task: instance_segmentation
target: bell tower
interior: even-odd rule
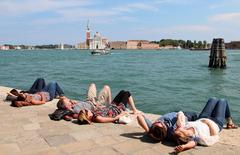
[[[87,23],[86,36],[86,48],[89,49],[90,47],[90,36],[91,38],[90,34],[91,30],[90,32],[89,19]]]

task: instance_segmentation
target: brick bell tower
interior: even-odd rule
[[[89,49],[90,47],[90,31],[91,33],[89,25],[89,19],[87,23],[86,36],[86,48]]]

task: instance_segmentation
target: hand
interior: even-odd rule
[[[175,149],[176,152],[180,152],[185,150],[185,146],[183,145],[178,145],[180,146],[176,146]]]
[[[121,113],[114,118],[116,119],[117,121],[120,117],[125,115],[126,114],[128,113],[125,111],[121,111]]]

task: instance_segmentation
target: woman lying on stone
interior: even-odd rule
[[[16,90],[12,90],[11,93],[16,96],[16,100],[13,100],[12,102],[12,106],[20,107],[24,106],[35,105],[39,105],[44,104],[49,101],[53,100],[53,99],[58,97],[63,96],[64,93],[58,84],[59,83],[53,82],[51,82],[47,85],[45,85],[45,80],[41,78],[38,78],[33,84],[31,88],[29,89],[28,93],[24,92],[17,93],[19,92]]]
[[[225,99],[222,99],[210,98],[196,121],[190,122],[185,122],[183,118],[181,122],[182,126],[176,129],[175,132],[175,136],[179,142],[184,143],[183,145],[179,145],[174,149],[178,152],[193,148],[198,144],[206,146],[210,146],[214,144],[219,141],[219,133],[223,128],[225,118],[227,122],[227,129],[234,129],[238,127],[233,123],[230,112],[229,108],[228,103]],[[182,112],[182,117],[184,117],[183,113]]]
[[[120,91],[111,103],[105,106],[99,106],[95,108],[92,110],[86,110],[88,109],[82,110],[80,111],[78,117],[78,122],[81,124],[91,124],[91,122],[105,123],[112,122],[117,122],[121,116],[125,115],[127,106],[128,104],[135,115],[138,111],[135,106],[133,99],[129,91],[125,91],[123,90],[121,91]]]

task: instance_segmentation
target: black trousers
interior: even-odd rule
[[[116,96],[113,100],[113,104],[114,103],[117,105],[121,103],[122,103],[126,106],[124,107],[127,107],[129,96],[130,98],[131,94],[129,91],[121,90]]]

